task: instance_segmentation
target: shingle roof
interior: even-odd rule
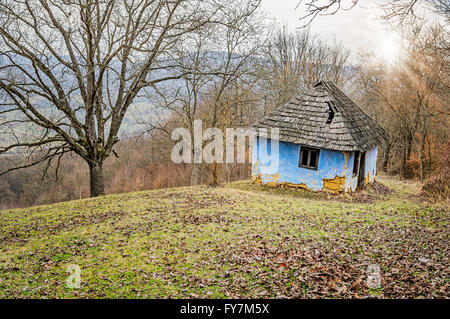
[[[322,81],[309,90],[296,96],[288,103],[277,108],[254,126],[254,128],[279,128],[280,132],[279,140],[314,147],[342,151],[366,151],[382,143],[385,139],[385,132],[376,122],[363,111],[333,83]],[[331,112],[335,113],[331,123],[327,124]]]

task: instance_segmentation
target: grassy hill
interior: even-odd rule
[[[384,177],[377,179],[394,191],[389,191],[380,184],[356,196],[342,195],[336,196],[304,191],[273,189],[259,186],[243,181],[216,188],[201,186],[131,193],[0,212],[0,298],[74,297],[165,298],[232,298],[245,297],[266,298],[363,297],[369,295],[388,298],[449,297],[449,211],[447,205],[420,202],[418,183],[402,182]],[[379,265],[382,273],[382,286],[377,289],[368,289],[366,270],[372,264]],[[68,265],[78,265],[81,270],[81,288],[67,288]]]

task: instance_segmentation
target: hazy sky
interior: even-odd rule
[[[352,51],[353,57],[355,57],[357,52],[363,47],[373,50],[381,55],[391,55],[398,51],[401,45],[400,37],[388,26],[379,21],[378,16],[383,12],[377,8],[374,0],[360,0],[360,4],[348,11],[339,11],[336,15],[323,16],[319,16],[311,23],[311,31],[330,41],[342,42],[344,46]],[[304,22],[298,19],[306,13],[301,8],[295,9],[299,0],[262,0],[262,6],[269,16],[273,17],[282,25],[287,25],[289,29],[293,30],[298,27],[302,26]]]

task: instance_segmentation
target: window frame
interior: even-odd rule
[[[318,170],[320,154],[320,149],[311,147],[305,146],[300,145],[299,158],[298,163],[298,167],[317,171]],[[308,154],[307,164],[310,164],[311,158],[311,151],[317,152],[316,153],[316,161],[315,166],[305,165],[302,164],[302,160],[304,156],[305,150]]]

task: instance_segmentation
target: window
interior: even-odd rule
[[[359,166],[360,157],[360,153],[359,151],[355,151],[354,157],[353,170],[353,176],[356,176],[358,174]]]
[[[320,150],[311,148],[305,147],[302,146],[300,150],[299,164],[297,165],[300,167],[316,170],[317,171],[319,158]]]

